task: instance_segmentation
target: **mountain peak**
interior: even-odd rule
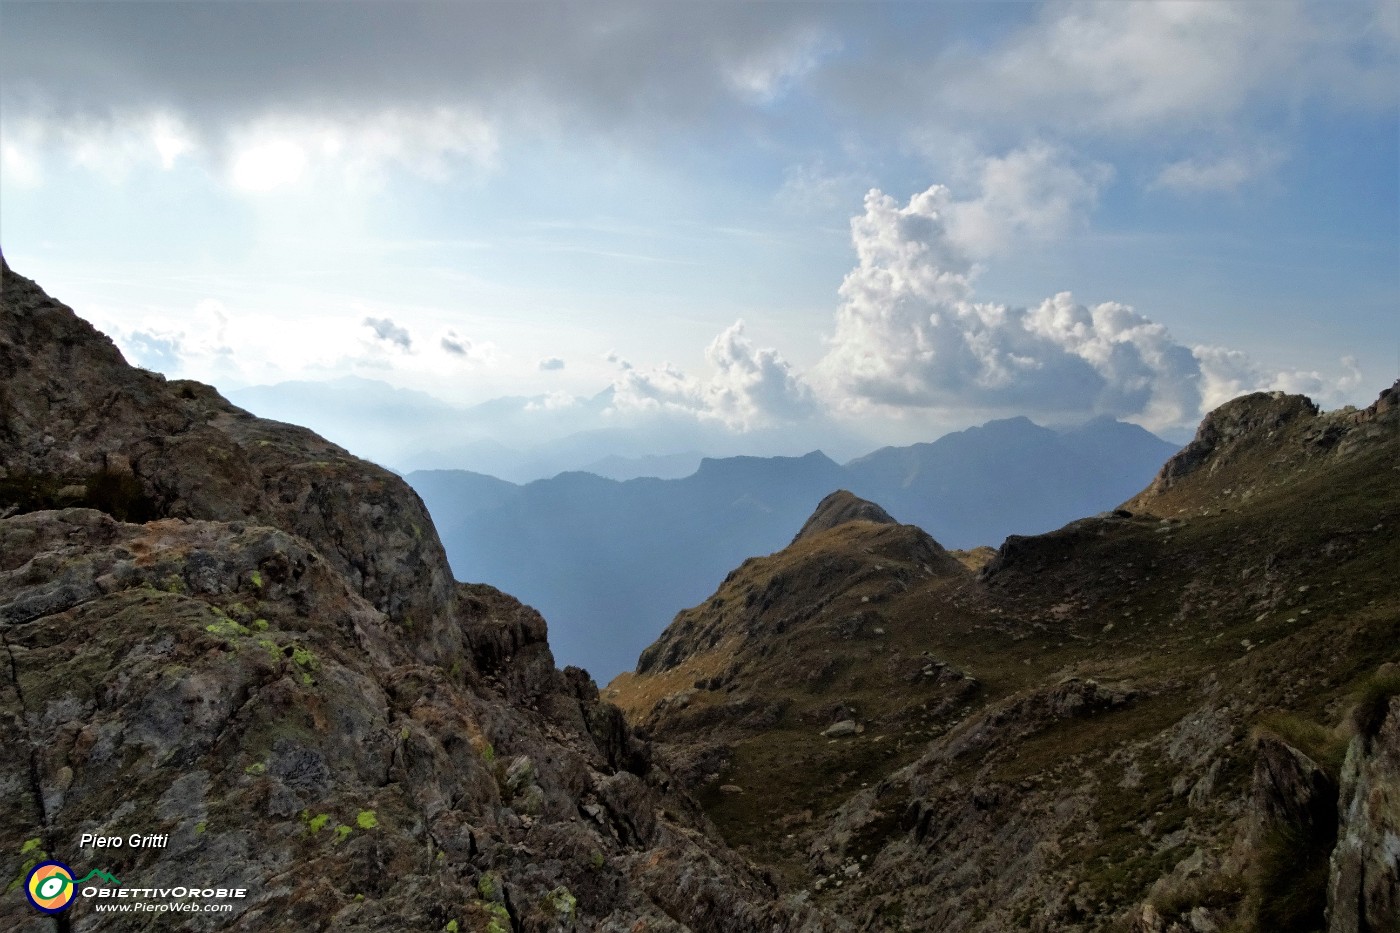
[[[882,507],[877,504],[861,498],[842,488],[830,494],[823,499],[795,537],[792,543],[852,521],[866,521],[882,524],[899,524]]]
[[[1280,473],[1298,474],[1338,457],[1346,457],[1394,440],[1397,388],[1391,387],[1366,410],[1347,408],[1325,413],[1307,396],[1272,392],[1258,392],[1236,398],[1208,413],[1191,442],[1167,462],[1150,485],[1124,505],[1128,510],[1173,514],[1217,507],[1232,499],[1248,498],[1278,484]]]

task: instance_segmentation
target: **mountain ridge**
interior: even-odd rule
[[[1077,930],[1355,933],[1400,925],[1400,875],[1380,841],[1400,827],[1387,805],[1400,781],[1400,598],[1397,589],[1400,445],[1399,382],[1367,409],[1323,413],[1302,396],[1256,394],[1227,403],[1205,417],[1197,438],[1122,506],[1037,536],[1011,536],[979,572],[949,561],[930,574],[907,538],[889,550],[897,526],[845,522],[740,565],[705,603],[682,612],[630,671],[605,687],[677,781],[692,791],[730,844],[830,910],[880,930]]]
[[[1077,517],[1109,509],[1142,488],[1176,448],[1137,427],[1110,421],[1064,433],[1035,425],[1026,419],[1008,419],[908,448],[884,448],[843,467],[818,450],[799,457],[706,458],[692,475],[672,481],[648,478],[594,483],[571,473],[501,491],[468,474],[455,489],[451,472],[407,475],[434,513],[454,567],[460,575],[489,580],[544,611],[554,622],[555,647],[561,656],[605,678],[628,667],[679,608],[700,603],[731,568],[747,557],[781,550],[822,498],[838,488],[879,504],[898,520],[918,525],[952,548],[1000,543],[1007,534],[1049,531]],[[580,499],[581,484],[588,484],[588,500]]]

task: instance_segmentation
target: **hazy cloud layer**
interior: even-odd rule
[[[168,167],[187,155],[208,159],[240,191],[262,192],[332,162],[356,176],[392,164],[431,178],[493,165],[510,135],[588,136],[644,150],[674,139],[676,131],[749,135],[770,145],[786,124],[767,119],[776,102],[805,95],[849,136],[965,139],[984,152],[1028,131],[1087,141],[1115,135],[1155,146],[1208,133],[1232,139],[1245,109],[1257,104],[1291,106],[1310,98],[1351,107],[1394,107],[1400,15],[1390,0],[1344,4],[1282,0],[1261,3],[1176,0],[1047,3],[1035,6],[705,3],[675,4],[601,0],[595,3],[427,3],[9,4],[0,43],[0,86],[7,126],[6,169],[21,181],[37,177],[36,152],[51,144],[100,172],[117,173],[142,159]],[[1244,169],[1225,158],[1207,177],[1221,185]],[[1162,185],[1210,155],[1183,152]]]
[[[1042,5],[1033,21],[989,52],[961,51],[961,69],[952,70],[953,56],[937,65],[949,79],[942,97],[950,107],[1045,126],[1052,121],[1101,132],[1157,133],[1228,119],[1259,99],[1321,94],[1364,107],[1395,101],[1397,89],[1385,87],[1400,46],[1393,28],[1394,4],[1383,0],[1367,3],[1309,3],[1298,0],[1256,3],[1207,0],[1146,0],[1132,3],[1076,0]]]
[[[1234,191],[1246,183],[1272,171],[1284,160],[1282,154],[1276,150],[1264,149],[1234,152],[1213,158],[1190,158],[1171,163],[1164,167],[1148,187],[1156,189],[1165,189],[1179,193],[1204,194]]]
[[[819,9],[771,8],[747,4],[661,5],[631,2],[471,4],[369,2],[349,4],[294,3],[149,5],[10,4],[0,39],[1,87],[12,144],[7,159],[21,172],[37,148],[48,145],[111,165],[154,157],[167,165],[183,154],[199,153],[245,192],[269,190],[325,162],[362,173],[390,163],[438,180],[459,166],[491,165],[499,148],[501,128],[558,136],[588,131],[647,147],[680,126],[731,127],[736,113],[783,97],[839,46]]]

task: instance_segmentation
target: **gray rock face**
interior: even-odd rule
[[[1305,396],[1260,392],[1238,398],[1211,412],[1200,425],[1193,441],[1165,464],[1151,489],[1160,490],[1169,488],[1181,478],[1212,462],[1228,455],[1232,446],[1241,440],[1266,431],[1276,430],[1295,420],[1317,417],[1319,408]]]
[[[823,931],[845,929],[807,905],[782,899],[768,880],[706,833],[693,802],[667,791],[668,780],[583,671],[555,669],[541,616],[491,587],[452,583],[434,531],[416,497],[395,477],[297,428],[260,421],[225,404],[211,389],[127,369],[111,344],[32,284],[4,269],[0,327],[0,669],[0,875],[17,886],[42,858],[107,870],[129,886],[208,882],[248,889],[231,914],[181,916],[182,930],[286,929]],[[63,915],[76,930],[169,929],[166,915],[98,913],[84,900]],[[14,888],[0,902],[0,929],[51,930]],[[163,834],[164,847],[79,848],[81,834]],[[51,508],[62,495],[103,508]]]
[[[4,307],[0,326],[0,481],[52,476],[54,483],[95,490],[94,503],[111,510],[101,491],[124,490],[137,519],[172,518],[251,522],[281,528],[306,539],[347,578],[356,592],[405,628],[404,637],[427,661],[449,656],[462,650],[453,616],[453,582],[439,538],[418,496],[392,473],[356,458],[303,428],[258,419],[228,403],[212,388],[194,382],[174,381],[127,365],[111,341],[27,279],[0,265]]]
[[[1261,848],[1270,834],[1285,827],[1307,837],[1317,834],[1330,837],[1335,819],[1336,786],[1321,767],[1304,753],[1282,741],[1262,736],[1258,744],[1251,791],[1251,817],[1247,832],[1247,842],[1251,849]]]
[[[1349,746],[1342,774],[1337,847],[1332,853],[1328,900],[1329,933],[1346,933],[1400,929],[1400,697],[1391,697],[1375,732],[1355,735]]]

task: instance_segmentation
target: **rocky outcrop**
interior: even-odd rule
[[[1381,696],[1376,723],[1365,723],[1350,743],[1342,772],[1337,845],[1331,856],[1328,896],[1328,933],[1351,933],[1400,929],[1400,695]],[[1400,673],[1391,672],[1392,687],[1400,687]]]
[[[845,490],[837,490],[823,499],[795,537],[792,544],[848,522],[865,521],[881,524],[897,524],[896,520],[877,504],[860,498]]]
[[[1307,397],[1279,392],[1255,393],[1236,398],[1209,413],[1199,427],[1193,440],[1164,465],[1151,484],[1122,507],[1130,511],[1169,515],[1247,500],[1288,474],[1299,474],[1326,464],[1326,460],[1372,449],[1377,441],[1394,440],[1400,388],[1398,381],[1365,410],[1347,408],[1324,413]]]
[[[1148,495],[1169,489],[1183,478],[1208,465],[1217,468],[1228,459],[1234,448],[1258,435],[1276,431],[1297,420],[1315,418],[1319,413],[1318,407],[1306,396],[1259,392],[1240,397],[1210,412],[1200,425],[1193,440],[1166,463],[1148,490]]]
[[[403,638],[427,661],[456,655],[462,648],[452,616],[455,597],[450,569],[436,532],[419,497],[393,473],[358,459],[303,428],[258,419],[228,403],[210,386],[174,380],[128,366],[110,340],[0,260],[0,290],[4,303],[0,332],[0,483],[13,487],[45,480],[54,490],[79,489],[72,504],[92,504],[126,518],[170,518],[252,522],[282,528],[311,542],[367,601],[404,627]],[[40,500],[30,505],[64,505]]]
[[[0,742],[0,870],[9,889],[0,903],[0,926],[25,932],[54,928],[17,890],[38,860],[56,858],[82,870],[103,869],[129,887],[205,884],[247,889],[230,914],[181,916],[181,928],[516,931],[836,931],[845,925],[779,893],[769,879],[708,834],[706,823],[581,670],[556,671],[539,613],[488,586],[453,583],[421,503],[397,478],[302,430],[257,419],[226,404],[213,390],[128,369],[108,340],[6,268],[0,328]],[[168,928],[168,915],[100,913],[83,899],[64,914],[59,929],[124,930]],[[162,836],[159,847],[83,848],[82,834]]]

